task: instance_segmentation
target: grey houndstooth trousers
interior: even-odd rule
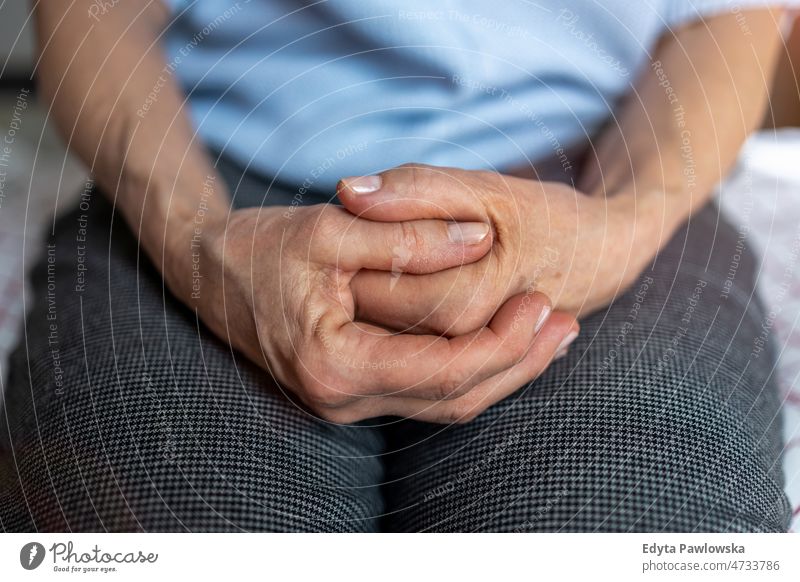
[[[105,198],[95,191],[89,204],[60,218],[45,257],[33,273],[33,295],[23,341],[13,356],[0,425],[0,528],[8,531],[781,531],[788,527],[790,509],[782,489],[779,398],[773,378],[773,348],[762,337],[765,314],[753,291],[758,267],[736,230],[710,205],[696,215],[649,267],[632,289],[606,310],[586,319],[571,352],[539,378],[468,424],[446,427],[390,418],[341,427],[317,420],[292,405],[266,375],[214,337],[167,290],[124,223]],[[237,205],[288,204],[292,190],[267,187],[267,183],[219,161]],[[74,290],[80,251],[86,268],[83,291]],[[76,241],[82,220],[87,229],[83,250]]]

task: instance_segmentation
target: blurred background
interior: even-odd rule
[[[733,173],[718,189],[719,204],[763,262],[760,293],[769,311],[775,312],[774,338],[780,352],[779,377],[786,403],[784,421],[787,446],[784,462],[787,490],[795,509],[793,529],[799,531],[800,527],[800,20],[786,22],[786,50],[778,69],[771,97],[772,107],[765,117],[762,130],[749,140]],[[27,2],[0,0],[0,396],[5,376],[7,355],[23,335],[23,315],[26,309],[25,276],[43,249],[42,238],[60,210],[74,203],[88,178],[85,168],[67,152],[64,142],[48,123],[47,106],[37,102],[33,73],[35,66],[34,32]]]
[[[31,78],[35,62],[34,29],[27,2],[0,0],[0,142],[9,148],[7,152],[0,146],[0,154],[5,154],[0,161],[0,378],[5,379],[5,358],[19,337],[24,309],[24,275],[40,252],[43,229],[52,221],[57,205],[62,207],[73,202],[87,172],[73,157],[67,154],[63,142],[46,122],[47,111],[36,102],[34,83]]]

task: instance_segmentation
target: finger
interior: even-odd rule
[[[435,402],[411,398],[373,398],[368,400],[361,415],[368,417],[387,415],[395,415],[422,421],[441,423],[462,423],[470,421],[491,406],[506,398],[528,383],[536,379],[545,371],[560,352],[566,349],[565,342],[572,343],[580,328],[573,316],[562,312],[556,312],[551,315],[523,360],[513,367],[482,382],[465,395],[455,399]]]
[[[475,172],[417,164],[409,164],[382,173],[378,175],[348,178],[341,180],[337,188],[337,194],[344,206],[352,213],[372,220],[393,222],[426,218],[447,220],[488,222],[482,199],[483,190]]]
[[[549,301],[542,293],[514,295],[501,307],[488,326],[472,333],[449,339],[441,337],[404,334],[391,335],[381,328],[354,322],[345,323],[339,330],[339,350],[343,353],[362,355],[363,360],[371,363],[374,373],[363,375],[356,381],[355,395],[393,395],[437,400],[461,396],[482,381],[515,365],[527,354],[537,332],[550,310]],[[381,362],[390,362],[394,365],[380,366]]]
[[[329,208],[320,226],[311,235],[314,246],[313,257],[317,261],[349,271],[356,271],[363,268],[390,271],[396,273],[405,272],[419,274],[431,273],[479,260],[491,249],[492,241],[491,230],[487,222],[448,222],[440,220],[419,220],[391,223],[384,223],[358,218],[341,208]]]
[[[465,270],[456,268],[421,276],[410,274],[399,275],[373,270],[360,270],[350,282],[350,287],[355,303],[356,320],[368,321],[400,331],[415,333],[430,333],[450,336],[463,334],[485,325],[488,319],[501,305],[505,298],[512,293],[511,282],[496,281],[489,267],[479,263],[471,268],[478,271],[469,273]]]

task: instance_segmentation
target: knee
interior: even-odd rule
[[[573,437],[572,466],[561,463],[562,472],[573,477],[562,481],[559,502],[574,509],[565,513],[564,529],[623,531],[784,531],[788,525],[789,507],[783,492],[777,430],[768,419],[755,416],[749,407],[726,396],[728,392],[716,378],[685,377],[671,381],[663,381],[648,389],[631,381],[629,388],[606,392],[584,416]]]
[[[25,467],[22,477],[27,491],[49,491],[32,506],[36,528],[48,530],[99,531],[370,531],[382,508],[377,490],[364,487],[371,478],[378,479],[375,455],[356,458],[335,438],[327,439],[323,428],[299,414],[283,397],[262,384],[241,386],[233,380],[208,387],[209,379],[184,375],[177,384],[167,379],[171,374],[166,368],[161,375],[129,372],[123,367],[113,374],[111,366],[104,380],[85,387],[69,385],[58,406],[52,405],[47,415],[39,415],[38,430],[14,431],[14,445]],[[62,509],[58,500],[71,499]]]
[[[493,430],[488,437],[477,436],[472,446],[483,451],[468,470],[448,479],[455,484],[454,490],[430,496],[432,505],[442,496],[451,504],[470,503],[460,514],[478,516],[481,521],[453,527],[516,531],[786,531],[791,511],[783,491],[777,429],[766,416],[753,415],[753,409],[728,397],[730,390],[721,380],[710,378],[667,377],[649,387],[635,372],[627,377],[537,394],[519,400],[505,412],[504,425],[514,427],[504,440]],[[497,439],[510,445],[498,448]],[[497,470],[480,470],[490,464]]]

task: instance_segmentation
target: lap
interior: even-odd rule
[[[582,321],[583,331],[566,358],[554,364],[545,375],[465,426],[441,427],[403,420],[378,428],[334,426],[312,418],[291,403],[265,372],[254,368],[201,327],[192,313],[172,299],[120,220],[111,221],[111,207],[96,193],[91,205],[85,249],[86,283],[76,292],[79,210],[59,221],[51,252],[34,273],[34,308],[27,321],[26,341],[15,354],[6,393],[0,478],[0,524],[6,530],[371,530],[384,510],[383,530],[781,530],[788,524],[788,506],[781,489],[778,407],[768,343],[761,340],[764,315],[753,294],[755,266],[734,232],[709,206],[675,239],[632,289],[606,310]],[[292,201],[288,196],[270,198],[262,182],[248,176],[237,197],[241,205]]]
[[[371,428],[336,426],[316,420],[290,402],[266,372],[254,367],[207,332],[189,311],[172,298],[120,219],[111,220],[111,206],[98,194],[93,195],[88,213],[78,210],[60,220],[46,256],[33,275],[34,303],[26,325],[25,341],[13,356],[6,394],[2,449],[0,524],[6,530],[194,530],[360,531],[373,529],[383,504],[380,496],[382,435]],[[81,214],[86,214],[87,241],[75,242]],[[85,282],[76,291],[79,244]]]
[[[687,229],[676,237],[632,289],[606,310],[582,321],[582,332],[566,358],[557,362],[539,379],[468,424],[443,428],[406,421],[393,425],[388,434],[387,467],[389,484],[386,528],[395,530],[604,531],[675,531],[786,530],[790,510],[782,490],[779,398],[771,376],[774,361],[762,336],[763,312],[753,293],[756,267],[749,253],[743,252],[736,232],[709,206],[696,216]]]

